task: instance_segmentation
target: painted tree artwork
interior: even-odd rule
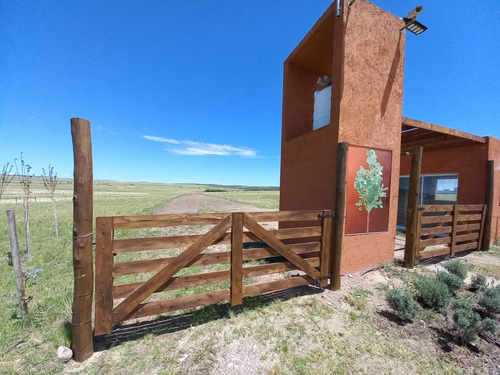
[[[388,231],[389,199],[391,172],[392,154],[390,150],[386,150],[354,146],[350,146],[348,160],[347,196],[346,209],[346,234],[362,234]]]
[[[383,204],[381,198],[386,197],[385,191],[388,189],[384,187],[382,179],[383,171],[383,167],[377,160],[377,156],[375,150],[369,150],[366,152],[367,156],[367,164],[370,166],[368,170],[361,166],[358,170],[354,185],[359,194],[359,200],[356,204],[361,211],[364,207],[368,213],[374,208],[382,208]]]

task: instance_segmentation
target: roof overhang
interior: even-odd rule
[[[404,117],[403,116],[402,124],[401,151],[404,152],[416,146],[423,146],[425,151],[440,149],[460,147],[475,144],[484,144],[488,141],[486,138],[457,130]]]

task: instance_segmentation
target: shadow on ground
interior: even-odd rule
[[[323,292],[322,288],[317,287],[310,285],[306,285],[256,296],[244,298],[242,306],[232,306],[228,303],[223,304],[209,305],[196,310],[191,310],[180,314],[164,316],[159,316],[158,319],[127,324],[122,324],[113,330],[110,334],[99,336],[94,339],[94,351],[99,352],[127,341],[135,340],[143,337],[148,334],[160,334],[176,332],[198,325],[206,323],[214,320],[228,318],[230,313],[237,315],[246,310],[253,310],[267,305],[276,300],[280,300],[285,301],[299,296],[315,294]]]

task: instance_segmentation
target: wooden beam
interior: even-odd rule
[[[113,240],[114,236],[113,225],[113,217],[98,217],[96,220],[96,258],[95,271],[96,275],[95,286],[95,320],[94,333],[96,336],[112,332],[113,289]]]
[[[224,235],[231,226],[232,216],[229,214],[228,216],[182,253],[174,260],[157,273],[140,287],[136,290],[117,306],[113,311],[114,315],[113,324],[120,322],[135,312],[136,308],[147,298],[166,283],[180,270],[186,266],[192,259],[207,247],[214,243],[217,239]]]
[[[453,219],[451,235],[450,254],[452,257],[455,256],[457,238],[456,237],[458,223],[459,209],[458,205],[454,205],[453,208]]]
[[[73,236],[74,295],[72,309],[72,347],[75,361],[82,362],[89,358],[93,353],[92,322],[92,312],[93,286],[94,282],[92,245],[93,241],[93,179],[91,133],[89,121],[81,118],[71,118],[71,129],[73,144],[74,160]]]
[[[487,207],[486,211],[486,215],[484,219],[484,228],[482,231],[482,242],[480,245],[480,250],[489,250],[490,247],[491,237],[492,215],[494,203],[494,172],[495,166],[493,160],[487,161],[486,170],[485,201]]]
[[[423,147],[419,146],[412,149],[412,155],[409,187],[406,226],[406,236],[404,260],[406,268],[413,268],[415,265],[415,258],[417,254],[417,247],[420,241],[420,238],[416,238],[417,232],[417,216],[420,181],[420,177]]]
[[[313,267],[285,245],[276,237],[272,235],[272,233],[266,230],[251,218],[245,214],[244,219],[244,226],[248,229],[261,240],[267,243],[272,248],[279,253],[298,268],[304,272],[313,279],[317,279],[322,275]]]
[[[486,138],[457,130],[437,125],[404,117],[403,116],[402,125],[414,127],[421,129],[425,129],[434,131],[439,133],[452,135],[458,137],[468,139],[480,143],[486,143]]]
[[[321,278],[320,285],[322,287],[326,287],[328,284],[328,275],[330,272],[330,254],[332,238],[333,226],[333,218],[326,216],[324,218],[323,216],[321,245],[320,258],[320,271],[322,279]]]
[[[242,301],[243,275],[243,233],[244,213],[233,213],[232,216],[231,243],[231,293],[230,300],[232,306],[241,305]]]
[[[331,271],[330,286],[332,290],[339,290],[341,286],[341,282],[340,278],[342,247],[343,242],[345,218],[346,194],[347,170],[347,156],[349,144],[346,142],[339,142],[337,149],[336,172],[336,181],[335,214],[334,228],[332,245],[332,253],[330,257],[331,267]]]

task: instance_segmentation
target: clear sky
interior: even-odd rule
[[[94,178],[128,181],[181,182],[258,185],[279,185],[283,61],[332,2],[328,0],[186,0],[104,1],[86,0],[44,1],[0,0],[0,166],[20,156],[21,150],[36,175],[51,163],[60,177],[72,177],[73,163],[70,117],[82,117],[90,120],[92,127]],[[424,5],[424,11],[418,19],[430,29],[418,36],[407,32],[403,115],[480,135],[500,136],[500,0],[486,0],[478,2],[449,0],[373,0],[376,5],[398,16],[404,16],[417,5]]]

